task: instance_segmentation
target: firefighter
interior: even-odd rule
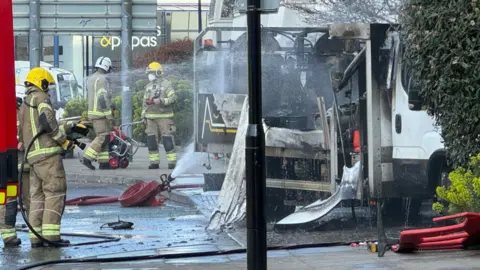
[[[21,245],[21,240],[17,238],[16,231],[15,227],[18,203],[15,198],[9,198],[6,205],[0,205],[0,231],[2,238],[5,247],[12,247]],[[18,169],[20,169],[21,163],[23,159],[23,146],[21,138],[19,120],[19,110],[22,103],[22,98],[17,97],[17,133],[18,147],[17,145],[18,153]],[[29,171],[28,164],[24,164],[24,170],[23,175],[21,181],[23,181],[23,187],[22,191],[24,200],[24,206],[27,212],[28,211],[29,199],[28,201],[29,196],[28,192],[29,188]]]
[[[146,124],[147,144],[149,152],[149,158],[150,162],[149,169],[159,169],[160,158],[158,146],[159,137],[161,136],[166,153],[168,164],[168,169],[174,169],[176,164],[177,157],[176,157],[174,136],[176,128],[174,124],[173,117],[174,116],[172,106],[176,101],[177,97],[171,83],[167,79],[163,78],[163,69],[161,64],[157,62],[151,62],[146,69],[150,83],[146,86],[143,105],[142,117],[146,119]]]
[[[45,69],[37,67],[30,70],[25,80],[26,94],[20,113],[20,124],[22,141],[26,146],[42,128],[45,133],[39,136],[32,146],[27,155],[27,160],[30,166],[30,192],[29,221],[33,228],[46,239],[53,242],[69,244],[69,240],[60,239],[60,225],[63,212],[66,193],[66,180],[62,157],[63,150],[72,150],[74,146],[73,142],[66,139],[65,135],[59,128],[48,92],[49,86],[55,83],[53,76]],[[32,233],[30,233],[30,240],[32,248],[45,246],[43,242]]]
[[[109,133],[112,128],[113,117],[112,112],[115,108],[112,102],[111,91],[105,75],[111,71],[112,62],[109,57],[98,57],[95,65],[96,71],[93,75],[89,77],[87,84],[88,96],[88,120],[92,121],[96,136],[89,147],[85,149],[82,163],[91,170],[96,170],[92,163],[95,159],[99,164],[99,169],[110,169],[109,160],[108,144],[109,140]]]

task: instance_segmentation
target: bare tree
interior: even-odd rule
[[[366,23],[396,23],[398,18],[398,13],[404,0],[299,0],[285,0],[285,6],[297,10],[304,19],[316,24],[341,23],[363,22]]]

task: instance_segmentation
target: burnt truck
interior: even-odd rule
[[[382,212],[392,220],[400,220],[407,223],[416,221],[423,200],[435,199],[435,190],[437,186],[446,185],[450,169],[447,162],[446,153],[440,133],[440,127],[436,126],[433,118],[423,109],[418,80],[414,77],[409,64],[404,58],[405,46],[399,25],[381,24],[334,24],[329,27],[329,38],[357,43],[353,51],[344,52],[355,56],[345,68],[331,69],[330,74],[333,91],[336,97],[343,95],[345,89],[349,89],[355,83],[357,94],[349,93],[358,97],[354,102],[334,105],[334,114],[348,112],[349,124],[345,126],[344,121],[333,121],[330,128],[339,123],[337,130],[340,138],[345,138],[339,143],[332,140],[331,149],[337,149],[340,154],[336,156],[332,155],[332,163],[337,162],[347,164],[345,172],[352,168],[347,163],[358,165],[358,175],[353,177],[360,182],[356,191],[362,194],[359,198],[361,202],[376,201]],[[358,199],[340,190],[346,186],[342,183],[334,194],[325,201],[315,202],[281,220],[275,224],[281,226],[307,223],[317,220],[329,212],[345,198]],[[354,151],[347,151],[353,147]]]
[[[262,55],[263,115],[266,134],[267,210],[270,219],[278,219],[293,212],[298,205],[306,205],[321,198],[329,197],[341,175],[342,163],[330,161],[330,136],[336,141],[339,137],[330,131],[329,124],[333,119],[330,115],[332,110],[326,111],[335,103],[353,99],[346,93],[339,100],[334,96],[331,85],[330,72],[332,68],[345,67],[355,56],[344,52],[353,50],[354,43],[329,39],[328,28],[283,28],[262,27]],[[194,71],[194,117],[195,151],[200,152],[231,154],[243,105],[247,94],[248,83],[247,62],[247,36],[245,27],[208,27],[195,40]],[[342,106],[339,119],[348,125],[350,120],[348,116],[349,107]],[[335,177],[330,176],[333,169]]]
[[[342,178],[345,171],[356,168],[355,184],[349,182],[357,194],[346,196],[357,205],[380,199],[384,213],[404,218],[416,217],[423,200],[434,198],[436,186],[446,184],[449,169],[439,128],[422,107],[417,80],[413,76],[409,65],[403,58],[405,47],[397,26],[382,24],[335,24],[325,28],[289,29],[263,28],[263,56],[264,126],[266,130],[267,188],[267,215],[280,225],[299,224],[319,219],[342,201]],[[196,41],[195,100],[195,135],[196,151],[219,153],[231,153],[247,85],[245,52],[241,34],[235,41],[218,39],[216,43],[204,38],[204,31]],[[287,36],[294,40],[291,47],[280,44],[278,36]],[[222,28],[205,31],[246,31],[242,29]],[[313,40],[308,35],[319,33]],[[295,205],[304,206],[295,212]],[[273,129],[277,134],[268,134]]]

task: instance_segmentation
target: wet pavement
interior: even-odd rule
[[[31,249],[30,247],[27,233],[19,232],[19,236],[24,244],[19,248],[0,249],[0,261],[1,269],[15,269],[21,265],[29,264],[41,261],[84,257],[151,249],[185,246],[206,245],[239,246],[225,234],[210,234],[204,230],[208,220],[198,210],[187,205],[179,204],[167,199],[166,206],[122,208],[119,203],[85,206],[67,206],[62,221],[62,233],[68,233],[105,234],[111,236],[121,237],[121,241],[89,246],[81,246],[56,249],[58,248]],[[119,196],[128,186],[107,184],[74,184],[70,183],[67,198],[68,199],[80,196],[92,195],[97,196]],[[122,220],[134,222],[134,230],[123,230],[99,229],[103,223],[117,221],[118,217]],[[92,239],[73,237],[66,237],[73,243],[92,241]],[[24,223],[20,215],[17,219],[19,224]]]
[[[268,252],[268,269],[273,270],[296,269],[300,270],[325,269],[345,270],[388,269],[396,270],[403,269],[439,269],[443,270],[464,269],[479,269],[480,261],[480,251],[457,251],[425,252],[413,254],[398,254],[388,251],[383,258],[379,258],[376,253],[369,253],[365,247],[355,248],[341,246],[339,247],[298,249],[294,250],[280,250]],[[121,269],[125,270],[142,269],[146,270],[161,269],[165,270],[174,269],[180,269],[201,270],[205,269],[216,270],[247,269],[245,252],[237,254],[191,258],[184,258],[138,261],[117,263],[106,262],[102,263],[63,264],[40,267],[34,269],[78,270],[91,269]]]

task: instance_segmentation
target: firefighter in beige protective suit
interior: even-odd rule
[[[52,75],[45,69],[38,67],[31,70],[27,75],[25,83],[26,88],[26,96],[20,112],[20,131],[24,145],[28,144],[32,139],[42,128],[45,132],[36,139],[27,155],[27,160],[30,166],[30,198],[29,221],[34,230],[50,241],[60,243],[70,243],[60,238],[60,225],[63,212],[66,193],[66,178],[61,154],[66,150],[72,150],[74,146],[73,142],[68,140],[58,125],[48,92],[49,88],[54,82]],[[44,243],[31,232],[30,239],[32,247],[43,247]]]
[[[9,198],[6,205],[0,205],[0,231],[2,238],[5,247],[17,246],[21,244],[21,240],[17,236],[15,227],[16,221],[18,203],[16,198]],[[17,133],[18,147],[17,145],[18,153],[18,169],[20,170],[21,165],[24,155],[24,149],[21,137],[20,128],[20,123],[19,119],[22,117],[19,114],[22,103],[22,99],[17,96]],[[22,188],[22,193],[24,209],[28,212],[29,204],[29,166],[27,162],[24,166],[23,174],[21,180],[23,183]]]
[[[84,156],[82,162],[85,166],[92,170],[96,170],[92,163],[95,159],[99,164],[99,169],[109,169],[111,168],[109,164],[108,139],[109,133],[112,129],[113,116],[112,112],[115,108],[112,102],[111,90],[105,75],[111,71],[112,61],[107,57],[99,57],[95,63],[96,72],[88,78],[87,84],[88,96],[88,120],[92,122],[96,136],[89,147],[85,149]]]
[[[149,156],[150,164],[149,169],[159,169],[160,158],[158,146],[158,142],[161,135],[163,145],[166,152],[166,156],[168,163],[168,169],[174,169],[176,164],[177,158],[175,150],[175,143],[174,136],[176,128],[173,119],[174,114],[172,106],[176,101],[177,97],[171,83],[163,77],[163,69],[160,63],[152,62],[146,69],[150,83],[146,86],[143,105],[142,118],[146,119],[147,146],[149,151]]]

